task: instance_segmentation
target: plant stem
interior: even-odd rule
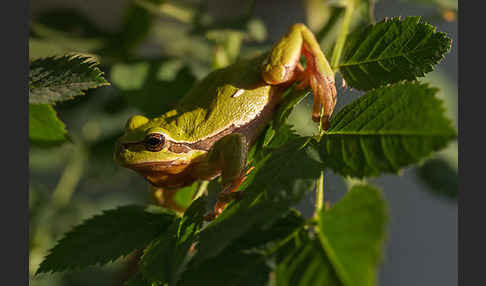
[[[69,202],[76,187],[82,175],[84,167],[85,156],[83,146],[79,145],[75,145],[75,149],[70,160],[65,168],[57,185],[53,193],[51,201],[51,205],[55,208],[60,208],[66,206]]]
[[[320,176],[318,180],[317,181],[316,192],[315,207],[314,218],[317,218],[318,215],[323,206],[324,200],[324,172],[325,171],[321,170]]]
[[[335,46],[333,50],[331,61],[331,66],[336,67],[339,63],[344,45],[346,40],[352,16],[354,12],[355,4],[355,0],[347,0],[346,7],[345,6],[344,16],[341,27]],[[314,218],[316,218],[324,203],[324,172],[321,170],[320,176],[317,182],[316,191],[316,197]],[[319,131],[318,142],[320,141],[324,133],[322,129],[322,121],[319,125]],[[333,21],[337,21],[337,18],[333,20]],[[338,16],[342,13],[338,13],[337,12]],[[321,110],[322,115],[323,110]]]
[[[331,15],[327,23],[317,32],[316,37],[317,41],[320,43],[324,40],[329,33],[338,21],[344,9],[340,7],[333,7],[331,13]]]
[[[337,66],[341,57],[342,51],[345,43],[349,28],[353,13],[354,13],[355,4],[355,0],[347,0],[346,8],[345,9],[344,16],[342,24],[333,52],[331,60],[331,65],[333,68]]]

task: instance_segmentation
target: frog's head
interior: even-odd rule
[[[143,116],[137,115],[129,118],[126,124],[124,134],[116,141],[116,148],[114,156],[116,162],[125,167],[135,170],[147,179],[153,183],[155,179],[159,179],[165,176],[182,173],[190,164],[198,159],[206,151],[193,150],[186,144],[173,140],[168,132],[164,127],[164,122],[159,117],[151,120]]]

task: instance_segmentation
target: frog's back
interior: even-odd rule
[[[237,129],[247,130],[244,128],[250,124],[254,124],[255,120],[260,122],[268,116],[262,113],[267,113],[273,109],[277,101],[272,94],[272,87],[264,83],[261,77],[260,68],[261,56],[252,60],[241,62],[223,69],[217,70],[211,73],[194,87],[189,92],[181,101],[177,108],[163,115],[161,119],[164,123],[165,127],[172,138],[177,141],[192,143],[212,137],[221,137],[217,134],[232,132]]]

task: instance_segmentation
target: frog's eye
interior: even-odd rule
[[[165,144],[165,139],[163,136],[163,135],[157,133],[148,134],[144,141],[145,148],[149,151],[156,152],[162,150]]]

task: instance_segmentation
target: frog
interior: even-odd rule
[[[222,213],[230,201],[242,196],[238,189],[247,176],[250,169],[247,165],[249,150],[268,125],[282,101],[285,90],[292,86],[298,89],[312,88],[313,97],[312,120],[320,124],[323,130],[330,128],[329,120],[336,104],[337,94],[334,82],[334,73],[312,31],[300,22],[291,26],[286,33],[274,45],[270,51],[246,60],[240,60],[226,67],[215,70],[199,81],[188,91],[174,107],[157,117],[150,119],[142,115],[134,115],[127,120],[123,134],[116,142],[114,157],[117,163],[138,173],[148,181],[157,191],[158,196],[170,200],[179,189],[192,184],[197,181],[221,178],[221,188],[211,212],[206,216],[206,220],[212,220]],[[300,63],[301,57],[305,57],[305,67]]]

